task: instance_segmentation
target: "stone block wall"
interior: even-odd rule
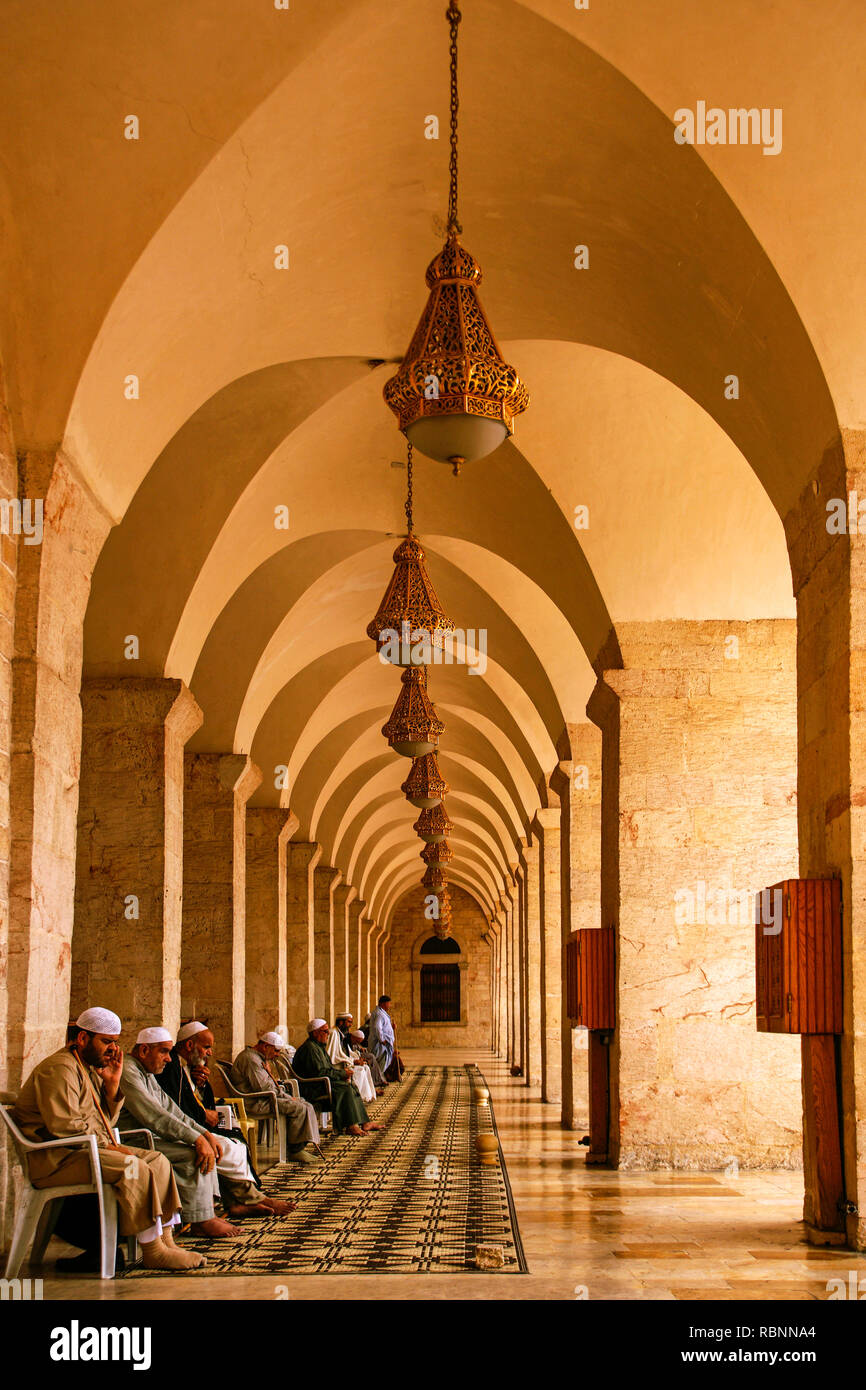
[[[719,1168],[735,1158],[741,1167],[799,1166],[801,1138],[799,1040],[756,1033],[752,891],[797,873],[795,635],[793,622],[624,624],[617,631],[626,669],[606,670],[589,703],[589,714],[603,729],[602,920],[617,926],[618,1023],[611,1054],[612,1150],[623,1167]]]
[[[461,1005],[465,1001],[467,1021],[463,1024],[421,1024],[419,1000],[413,1017],[413,949],[433,933],[432,924],[424,917],[421,887],[408,890],[395,906],[390,926],[390,975],[385,980],[383,989],[393,997],[392,1013],[400,1047],[460,1047],[489,1048],[492,1043],[490,950],[483,938],[489,925],[475,899],[462,888],[451,886],[450,893],[452,908],[452,935],[461,947],[461,956],[466,968],[461,970]],[[433,964],[438,957],[432,955],[428,960]],[[419,980],[416,972],[416,999]]]

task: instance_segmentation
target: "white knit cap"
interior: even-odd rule
[[[354,1016],[350,1011],[346,1010],[337,1014],[336,1017],[338,1019],[347,1019],[352,1020]]]
[[[208,1031],[207,1026],[199,1021],[190,1021],[179,1029],[177,1036],[177,1041],[182,1042],[193,1036],[204,1031]]]
[[[153,1026],[141,1030],[136,1039],[136,1046],[141,1045],[151,1045],[163,1042],[173,1042],[172,1035],[168,1030],[161,1026]]]
[[[359,1030],[355,1031],[350,1031],[349,1035],[353,1040],[362,1041],[364,1040],[364,1035],[362,1031]]]
[[[99,1007],[93,1007],[85,1010],[75,1021],[75,1026],[85,1031],[100,1035],[114,1037],[119,1036],[122,1030],[120,1018],[112,1011]]]
[[[260,1036],[259,1041],[284,1051],[287,1045],[285,1041],[279,1033],[271,1031]]]
[[[321,1028],[328,1026],[326,1020],[321,1018],[316,1018],[309,1021],[307,1028],[308,1034],[311,1034]]]

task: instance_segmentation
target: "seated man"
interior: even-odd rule
[[[169,1160],[160,1152],[117,1144],[113,1131],[125,1098],[120,1086],[124,1058],[118,1042],[121,1031],[120,1018],[105,1008],[88,1008],[76,1019],[73,1041],[38,1064],[23,1085],[12,1115],[25,1137],[34,1142],[91,1134],[97,1137],[101,1175],[115,1192],[119,1210],[119,1229],[122,1236],[137,1236],[145,1269],[187,1270],[206,1263],[201,1255],[179,1249],[173,1242],[172,1228],[179,1223],[181,1202]],[[61,1188],[91,1181],[90,1156],[79,1146],[36,1152],[29,1159],[30,1177],[37,1188]],[[94,1224],[94,1244],[75,1260],[61,1262],[66,1271],[87,1272],[99,1270],[98,1222]]]
[[[365,1034],[361,1029],[352,1030],[351,1017],[347,1030],[340,1024],[344,1038],[356,1051],[360,1061],[369,1068],[376,1091],[380,1093],[386,1088],[388,1084],[374,1055],[369,1051]]]
[[[334,1065],[348,1071],[362,1101],[369,1102],[376,1099],[376,1090],[368,1067],[361,1062],[359,1053],[351,1041],[350,1032],[351,1014],[342,1014],[337,1016],[335,1024],[328,1037],[327,1044],[327,1052]]]
[[[209,1130],[246,1146],[244,1135],[239,1128],[220,1129],[220,1119],[209,1077],[207,1062],[213,1050],[214,1036],[204,1023],[191,1021],[181,1026],[168,1063],[157,1078],[160,1086],[188,1117],[195,1120]],[[258,1185],[258,1180],[250,1158],[250,1173]],[[230,1203],[230,1194],[226,1191],[223,1195]],[[294,1209],[295,1203],[290,1203],[288,1209]],[[226,1184],[221,1179],[221,1192]]]
[[[327,1099],[327,1090],[316,1078],[327,1077],[331,1084],[334,1124],[336,1131],[358,1136],[370,1131],[383,1129],[382,1125],[370,1122],[364,1105],[352,1084],[350,1075],[333,1065],[326,1049],[329,1027],[324,1019],[312,1019],[308,1025],[308,1040],[297,1049],[293,1062],[293,1069],[298,1076],[306,1079],[301,1082],[302,1092],[321,1101]]]
[[[143,1125],[152,1131],[156,1148],[169,1158],[175,1173],[185,1220],[191,1222],[194,1233],[212,1237],[236,1237],[240,1229],[214,1215],[214,1203],[219,1197],[219,1177],[226,1181],[231,1197],[230,1215],[285,1215],[291,1208],[289,1203],[266,1197],[252,1179],[246,1148],[228,1138],[214,1136],[204,1125],[186,1115],[160,1087],[157,1078],[169,1060],[172,1041],[169,1031],[159,1026],[140,1031],[132,1055],[124,1062],[123,1077],[126,1104],[121,1118],[121,1129]]]
[[[318,1123],[314,1108],[307,1100],[295,1098],[291,1092],[279,1079],[272,1068],[277,1055],[287,1047],[283,1039],[277,1032],[267,1032],[252,1046],[246,1047],[234,1060],[233,1067],[238,1089],[252,1091],[271,1091],[276,1094],[280,1113],[286,1117],[286,1160],[307,1164],[314,1163],[318,1160],[305,1150],[307,1143],[318,1144],[320,1137]],[[248,1117],[268,1113],[265,1102],[261,1099],[244,1102]]]

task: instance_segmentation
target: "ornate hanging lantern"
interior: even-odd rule
[[[440,866],[451,862],[454,856],[454,852],[445,839],[434,843],[427,844],[424,849],[420,852],[420,856],[428,866],[436,865]]]
[[[413,531],[413,450],[411,443],[407,447],[408,486],[405,507],[408,533],[393,554],[395,569],[375,617],[366,629],[367,635],[376,643],[380,658],[399,666],[428,665],[433,659],[433,649],[444,647],[448,637],[454,630],[454,624],[447,618],[427,573],[424,550]]]
[[[435,807],[423,809],[420,816],[412,827],[422,840],[428,843],[434,843],[445,839],[453,831],[453,826],[448,816],[443,802],[439,802]]]
[[[456,475],[462,463],[486,457],[513,432],[513,417],[528,408],[529,396],[515,369],[504,362],[477,294],[482,270],[458,240],[462,229],[458,219],[458,125],[457,34],[461,16],[456,0],[449,1],[451,100],[449,206],[446,245],[428,267],[425,278],[431,295],[400,369],[384,386],[384,397],[410,442],[428,457],[451,464]]]
[[[434,934],[443,941],[451,935],[452,925],[452,915],[450,897],[447,889],[439,895],[438,916],[434,921]]]
[[[422,886],[429,892],[438,893],[448,885],[447,869],[442,865],[429,865],[421,881]]]
[[[401,786],[401,790],[412,805],[420,809],[430,808],[441,802],[450,789],[439,771],[436,752],[415,759],[407,779]]]
[[[381,731],[394,751],[403,756],[414,758],[422,757],[433,752],[444,729],[444,724],[437,716],[426,690],[426,668],[411,666],[404,669],[401,679],[401,690],[389,720]]]

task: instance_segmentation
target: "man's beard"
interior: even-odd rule
[[[109,1063],[113,1054],[107,1054],[99,1055],[92,1040],[90,1040],[80,1052],[82,1060],[88,1065],[95,1068],[100,1069]]]
[[[207,1065],[207,1054],[195,1048],[190,1052],[190,1066],[199,1069]]]

